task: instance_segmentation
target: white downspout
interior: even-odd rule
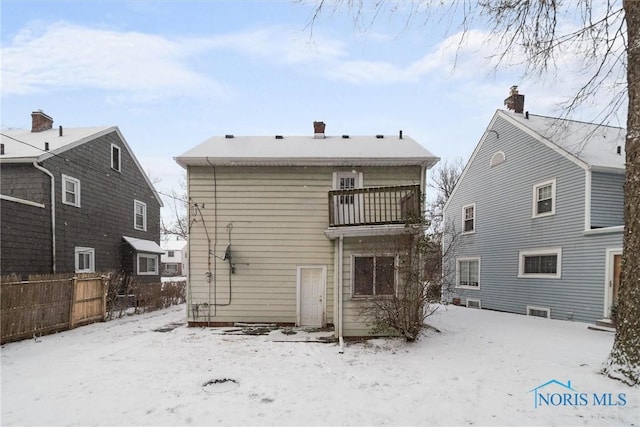
[[[343,263],[343,248],[344,244],[343,243],[344,238],[342,235],[339,237],[338,256],[339,260],[338,261],[338,332],[340,348],[339,352],[342,353],[344,352],[343,332]]]
[[[52,240],[52,272],[56,274],[56,231],[55,208],[55,179],[53,174],[49,171],[37,163],[37,160],[32,163],[34,167],[49,176],[51,181],[51,193],[50,197],[51,209]]]

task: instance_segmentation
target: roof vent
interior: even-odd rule
[[[275,135],[275,139],[283,139],[283,135]]]
[[[399,139],[403,139],[403,131],[401,130],[399,130]]]
[[[351,136],[344,134],[346,135],[342,135],[342,138],[345,139],[349,139],[350,137]]]
[[[0,146],[0,155],[4,155],[5,153],[5,147],[4,143],[1,143]]]
[[[226,134],[225,137],[227,139],[233,139],[234,137],[234,135],[232,134]]]
[[[59,126],[59,136],[62,137],[63,135],[63,127],[61,126]]]
[[[383,139],[384,137],[384,135],[380,134],[376,135],[376,138],[379,139]]]
[[[621,146],[617,146],[617,147],[616,151],[618,155],[621,155],[621,148],[622,148]]]
[[[44,149],[45,151],[49,151],[49,142],[45,142]]]

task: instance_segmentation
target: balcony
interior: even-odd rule
[[[375,187],[344,190],[335,190],[329,191],[329,227],[365,226],[380,225],[403,224],[410,220],[420,218],[420,185],[405,185],[403,186]]]

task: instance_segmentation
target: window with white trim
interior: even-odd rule
[[[142,202],[135,200],[134,203],[134,228],[137,230],[146,231],[147,225],[146,204]]]
[[[456,287],[472,288],[476,289],[479,288],[480,262],[480,258],[457,258],[456,279]]]
[[[554,179],[533,186],[533,217],[547,216],[555,214],[556,198],[556,180]]]
[[[75,247],[75,273],[90,273],[95,272],[95,248],[79,247]]]
[[[111,168],[116,171],[120,172],[121,170],[121,151],[120,147],[114,144],[111,144]]]
[[[137,253],[137,275],[158,275],[158,256],[151,254],[147,254]]]
[[[561,278],[562,248],[549,248],[547,249],[524,250],[519,252],[519,272],[518,277]]]
[[[471,233],[475,232],[475,204],[470,204],[472,205],[467,205],[462,207],[462,211],[463,223],[462,225],[463,233]]]
[[[81,197],[80,188],[81,188],[80,183],[78,179],[62,174],[62,202],[65,204],[77,207],[80,207],[80,195]]]
[[[393,296],[396,288],[396,256],[392,255],[384,256],[356,256],[354,255],[352,259],[352,278],[353,288],[352,292],[354,297]]]

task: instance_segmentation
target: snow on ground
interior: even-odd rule
[[[84,327],[54,335],[3,345],[1,352],[1,425],[436,425],[640,425],[640,389],[628,387],[597,374],[612,345],[613,334],[589,330],[585,324],[558,321],[456,307],[443,308],[428,320],[443,333],[430,332],[414,345],[393,339],[377,339],[362,343],[348,343],[342,355],[336,343],[296,342],[316,339],[329,333],[299,331],[293,336],[276,331],[260,336],[223,334],[226,329],[185,327],[185,305],[164,310]],[[554,379],[584,394],[587,405],[577,406],[534,405],[535,392],[529,391]],[[618,394],[624,392],[625,406],[595,406],[591,394],[612,394],[611,403],[620,402]],[[539,390],[563,394],[563,387],[553,384]]]

